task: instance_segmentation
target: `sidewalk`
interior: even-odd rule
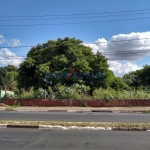
[[[26,107],[18,107],[13,109],[16,111],[41,111],[56,112],[54,111],[59,112],[74,112],[83,111],[98,112],[146,112],[144,111],[150,112],[150,107],[43,107],[30,106]],[[1,111],[6,109],[8,107],[2,106],[4,107],[0,106],[0,109]]]

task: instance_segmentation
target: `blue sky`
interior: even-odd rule
[[[40,43],[44,43],[50,40],[55,40],[58,38],[70,37],[74,37],[79,39],[83,41],[85,45],[90,46],[95,53],[97,50],[103,52],[109,60],[110,68],[117,76],[121,76],[126,73],[132,71],[139,69],[146,64],[150,64],[150,53],[145,50],[150,49],[150,40],[146,39],[134,41],[131,41],[134,39],[150,38],[150,10],[149,8],[150,4],[149,0],[77,0],[19,0],[21,1],[15,0],[12,1],[8,0],[0,0],[0,47],[30,46],[34,46]],[[11,64],[17,65],[23,60],[20,56],[25,57],[30,48],[23,48],[0,48],[0,65],[4,65]],[[130,41],[120,42],[105,44],[110,40],[132,40]],[[115,50],[119,51],[128,52],[124,55],[116,55]],[[138,50],[135,54],[130,55],[131,50]],[[113,58],[107,54],[113,53]],[[143,50],[142,55],[138,52]],[[123,21],[114,21],[116,20],[125,20]],[[32,26],[23,26],[25,25],[34,25]],[[94,43],[92,44],[86,44],[87,43]],[[80,24],[74,24],[76,23],[82,23]],[[96,44],[94,42],[100,42]],[[137,19],[142,18],[144,19]],[[103,22],[108,21],[110,22]],[[91,23],[96,22],[98,23]],[[70,24],[63,24],[68,23]],[[38,25],[43,24],[45,25]]]

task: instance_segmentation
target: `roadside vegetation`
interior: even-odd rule
[[[5,97],[10,98],[35,99],[71,99],[69,98],[78,99],[101,99],[108,100],[119,99],[150,98],[150,65],[146,65],[140,70],[126,74],[121,78],[115,76],[111,70],[109,70],[108,60],[102,54],[98,52],[95,55],[89,47],[83,45],[81,40],[67,37],[63,39],[51,40],[43,44],[39,44],[35,47],[31,48],[27,55],[27,58],[22,62],[18,68],[12,65],[9,65],[4,67],[0,67],[0,88],[4,90],[14,91],[13,95],[6,94]],[[99,73],[103,74],[102,77]]]
[[[21,94],[19,95],[17,94],[8,96],[8,98],[17,99],[15,98],[30,99],[44,99],[46,94],[46,99],[51,99],[49,100],[56,99],[71,99],[69,98],[76,99],[101,99],[105,100],[122,99],[142,99],[140,98],[146,99],[150,98],[150,91],[149,89],[145,90],[141,89],[123,90],[115,90],[111,88],[103,89],[102,88],[96,89],[93,91],[92,95],[89,94],[90,88],[83,85],[79,86],[77,83],[77,85],[73,85],[70,87],[66,87],[62,85],[57,86],[59,87],[59,88],[57,92],[52,91],[51,87],[49,87],[44,93],[44,89],[40,88],[37,90],[35,90],[32,88],[28,91],[23,90]]]
[[[15,103],[15,104],[11,106],[7,106],[5,110],[8,111],[14,111],[14,109],[20,107],[20,104],[19,103]]]

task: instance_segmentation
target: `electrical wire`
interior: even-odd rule
[[[18,46],[14,47],[13,45],[13,47],[9,46],[10,47],[4,46],[0,46],[0,48],[22,48],[33,47],[37,47],[35,46]]]
[[[126,42],[140,40],[147,40],[145,39],[149,40],[148,39],[150,40],[150,38],[141,38],[139,39],[135,39],[125,40],[121,40],[115,41],[117,40],[112,41],[100,42],[95,42],[93,43],[91,42],[92,43],[88,42],[86,43],[86,42],[82,44],[92,44],[104,43],[108,43],[121,42],[125,42],[126,40]]]
[[[125,19],[112,20],[100,21],[87,22],[83,22],[69,23],[70,22],[66,23],[61,23],[47,24],[30,24],[22,25],[24,24],[20,25],[22,24],[18,25],[20,24],[10,25],[6,24],[4,25],[0,24],[0,26],[6,26],[4,27],[8,26],[6,27],[13,26],[51,26],[66,25],[72,25],[87,24],[101,23],[114,22],[126,21],[137,20],[150,19],[150,17],[142,17],[144,18],[139,18]]]
[[[123,11],[117,11],[107,12],[93,13],[89,13],[75,14],[68,14],[64,15],[60,14],[56,15],[37,15],[33,16],[35,15],[31,16],[32,15],[28,16],[0,16],[0,18],[5,18],[18,17],[41,17],[54,16],[69,16],[82,15],[86,15],[99,14],[104,14],[117,13],[123,13],[121,12],[125,13],[132,12],[142,11],[146,11],[150,10],[150,9],[137,9],[139,10],[135,10]]]
[[[130,54],[133,53],[131,54],[136,53],[141,54],[148,53],[149,52],[150,54],[150,49],[142,49],[140,50],[133,50],[127,51],[129,50],[119,51],[111,51],[113,52],[108,51],[100,52],[101,53],[104,55],[108,55],[121,54],[129,54],[130,51]],[[7,59],[12,59],[13,58],[18,59],[22,59],[29,58],[31,57],[21,56],[0,56],[4,58],[0,58],[0,60],[5,59],[3,60]],[[80,57],[84,57],[82,56],[77,56]]]
[[[129,52],[128,50],[124,50],[120,51],[107,51],[99,52],[106,56],[118,54],[128,54]],[[150,38],[142,38],[138,39],[134,39],[126,40],[110,41],[104,42],[88,43],[81,43],[84,44],[90,44],[105,43],[116,42],[120,42],[129,41],[127,42],[138,40],[143,40],[147,39],[145,40],[150,40]],[[5,60],[6,62],[6,59],[25,59],[30,57],[24,56],[0,56],[3,58],[0,58],[0,60]],[[148,53],[149,52],[150,54],[150,49],[143,49],[139,50],[130,50],[130,55],[131,54],[139,53],[140,54]],[[33,47],[37,47],[35,46],[19,46],[17,47],[0,47],[1,48],[18,48]],[[82,55],[81,57],[83,57]]]
[[[112,42],[113,43],[118,42],[116,43],[121,42],[126,42],[124,41],[128,42],[133,41],[146,40],[150,40],[150,38],[139,38],[141,39],[137,39],[123,40],[115,40],[103,42],[93,42],[95,43],[91,42],[88,42],[80,43],[84,45],[85,44],[92,44],[105,43],[111,43]],[[4,46],[0,46],[0,48],[21,48],[34,47],[36,48],[36,46],[20,46],[14,47],[8,46],[10,47]]]
[[[23,21],[30,20],[34,21],[32,20],[53,20],[66,19],[81,19],[94,18],[98,18],[102,17],[102,18],[106,17],[119,16],[133,15],[136,15],[141,14],[139,15],[144,14],[150,14],[150,12],[145,12],[147,13],[141,13],[127,14],[122,14],[114,15],[100,16],[90,16],[86,17],[88,16],[84,17],[80,17],[66,18],[54,18],[40,19],[33,19],[35,18],[31,19],[20,19],[6,20],[0,20],[1,21],[17,21],[22,20]]]

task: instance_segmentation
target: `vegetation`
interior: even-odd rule
[[[48,81],[51,82],[51,86],[54,91],[55,84],[56,85],[59,83],[66,86],[70,86],[74,84],[75,83],[83,84],[91,87],[91,93],[95,88],[100,87],[106,88],[106,87],[110,86],[112,81],[113,81],[114,76],[112,72],[108,69],[109,67],[107,60],[101,53],[97,53],[96,55],[93,54],[91,49],[90,48],[83,45],[81,41],[74,38],[67,38],[63,39],[58,39],[57,41],[53,41],[51,40],[41,45],[39,44],[35,47],[30,50],[27,56],[27,58],[23,63],[22,62],[18,71],[18,87],[21,88],[29,89],[30,87],[34,87],[34,89],[38,89],[39,87],[44,88],[46,88],[42,78],[45,78],[46,73],[51,72],[59,73],[62,72],[66,72],[69,74],[74,68],[76,73],[77,72],[83,72],[83,76],[79,78],[74,79],[74,78],[67,79],[67,73],[65,78],[61,79],[56,76],[52,78],[47,78]],[[105,73],[106,76],[104,80],[86,80],[85,75],[90,72],[94,73],[98,72]]]
[[[17,103],[13,104],[15,105],[9,106],[4,110],[9,111],[14,111],[14,109],[20,107],[20,104]]]
[[[142,69],[129,73],[124,75],[123,78],[122,78],[125,83],[131,87],[135,87],[136,89],[141,88],[147,90],[149,87],[150,89],[150,75],[149,77],[150,73],[150,65],[144,65]]]
[[[14,91],[16,93],[13,95],[6,95],[7,97],[14,98],[36,98],[59,99],[65,99],[69,98],[80,99],[91,99],[91,98],[108,100],[130,98],[150,98],[150,66],[146,65],[140,70],[126,74],[122,78],[114,76],[113,72],[109,70],[109,66],[106,58],[100,53],[93,54],[92,50],[88,47],[83,45],[81,40],[66,37],[65,39],[49,40],[47,43],[39,44],[35,47],[31,48],[27,55],[27,58],[20,64],[19,68],[12,65],[9,65],[4,67],[0,67],[0,88],[6,90]]]
[[[17,86],[17,75],[18,75],[17,71],[17,67],[16,67],[12,65],[9,65],[5,67],[0,67],[0,87],[1,89],[5,89],[11,91],[15,90]]]

